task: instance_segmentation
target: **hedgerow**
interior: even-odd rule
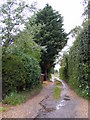
[[[62,80],[66,80],[67,79],[66,76],[67,69],[66,71],[66,66],[62,66],[59,70],[59,75]]]
[[[81,32],[76,38],[76,40],[73,45],[70,49],[70,51],[68,57],[67,56],[68,62],[66,62],[64,67],[60,69],[60,73],[61,77],[63,74],[63,78],[67,78],[66,77],[65,71],[67,65],[68,66],[66,71],[67,71],[68,78],[67,79],[68,82],[73,89],[75,89],[76,92],[80,95],[88,99],[90,98],[89,89],[89,84],[88,86],[89,78],[89,50],[88,43],[89,45],[88,32],[88,28],[83,28]]]
[[[7,54],[8,55],[3,55],[2,58],[2,76],[3,90],[3,96],[5,96],[5,95],[10,93],[12,91],[18,91],[22,90],[25,85],[25,81],[26,75],[24,65],[22,60],[20,56],[13,55]]]
[[[24,89],[31,89],[35,87],[39,84],[40,84],[41,70],[38,62],[37,61],[37,60],[30,56],[26,54],[22,53],[21,54],[19,53],[20,54],[15,55],[17,54],[8,54],[3,56],[2,63],[2,73],[3,89],[3,96],[7,95],[14,91],[18,92],[23,90]]]
[[[41,69],[38,62],[37,62],[35,58],[34,60],[34,58],[29,56],[25,54],[22,55],[22,61],[23,59],[24,66],[26,73],[26,79],[25,80],[26,84],[26,88],[31,89],[33,88],[39,84],[40,84],[41,70]]]

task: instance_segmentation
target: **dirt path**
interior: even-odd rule
[[[89,101],[85,100],[77,95],[76,94],[75,92],[68,87],[66,83],[61,81],[63,85],[64,86],[61,86],[62,91],[60,99],[58,101],[54,100],[53,96],[53,92],[55,84],[53,83],[51,83],[47,86],[46,87],[44,86],[42,90],[38,95],[33,98],[29,100],[25,103],[21,105],[14,107],[10,107],[10,109],[2,114],[3,118],[88,118],[88,102]]]
[[[44,86],[40,93],[36,96],[29,100],[25,103],[17,106],[9,107],[8,111],[3,112],[2,115],[3,118],[35,118],[38,114],[39,110],[42,108],[40,104],[39,103],[48,96],[49,96],[49,95],[52,90],[52,82],[51,84],[49,81],[48,86]]]
[[[41,109],[37,117],[38,118],[88,118],[88,102],[89,101],[85,100],[77,95],[76,94],[75,92],[68,87],[66,83],[60,80],[62,83],[63,84],[61,96],[59,100],[57,101],[56,102],[53,98],[53,94],[51,92],[50,96],[42,101],[41,101],[42,111]]]

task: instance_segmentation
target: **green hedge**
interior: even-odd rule
[[[82,32],[80,33],[76,39],[76,41],[75,41],[73,46],[70,50],[70,52],[68,58],[68,70],[69,80],[69,84],[74,88],[77,93],[86,98],[89,98],[90,97],[88,92],[90,91],[88,91],[89,85],[88,87],[89,75],[89,68],[88,64],[89,62],[88,56],[89,57],[88,40],[88,32],[87,28],[83,28]]]
[[[23,60],[26,73],[26,81],[25,79],[26,83],[26,88],[30,89],[35,87],[36,85],[40,84],[41,80],[40,82],[41,73],[41,69],[38,62],[36,61],[37,60],[25,54],[22,55],[22,60]]]
[[[66,68],[67,67],[63,66],[59,69],[59,76],[62,80],[66,80],[66,75],[65,77],[66,73]]]
[[[89,89],[89,71],[90,73],[89,68],[89,49],[88,45],[89,43],[88,36],[88,32],[87,28],[83,28],[81,32],[76,38],[76,40],[73,45],[70,49],[69,56],[68,54],[67,60],[66,62],[64,57],[64,61],[63,59],[64,63],[65,66],[60,68],[60,76],[63,80],[64,79],[66,78],[66,74],[68,75],[68,76],[67,80],[70,85],[77,93],[85,98],[89,99],[90,98]],[[66,73],[65,72],[66,70]]]
[[[2,58],[2,77],[3,81],[2,79],[3,83],[3,96],[7,95],[8,94],[13,91],[17,91],[18,92],[23,90],[23,88],[27,89],[31,89],[35,87],[39,84],[40,84],[41,70],[39,64],[36,60],[36,59],[33,58],[25,54],[20,54],[20,57],[19,55],[7,54],[8,55],[4,55]]]
[[[2,57],[2,74],[3,88],[3,95],[6,94],[10,93],[12,91],[18,91],[22,90],[25,85],[25,81],[26,75],[23,62],[21,58],[19,56],[13,55],[5,55],[3,56]]]

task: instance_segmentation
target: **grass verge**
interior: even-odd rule
[[[5,104],[14,105],[15,105],[15,106],[25,102],[27,100],[38,94],[39,94],[39,93],[42,88],[41,84],[40,86],[39,84],[37,87],[30,91],[30,90],[25,91],[17,93],[18,92],[12,92],[7,96],[6,97],[2,102]]]
[[[16,92],[12,92],[7,96],[6,97],[2,102],[5,104],[16,105],[20,105],[18,104],[24,103],[24,102],[26,99],[29,93],[28,91],[24,91],[19,93]]]

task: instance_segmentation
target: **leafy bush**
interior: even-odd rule
[[[65,76],[64,71],[65,67],[63,65],[59,70],[59,74],[60,78],[65,80]]]
[[[3,56],[3,64],[2,68],[3,72],[2,77],[3,75],[3,95],[6,94],[7,94],[13,91],[20,91],[24,88],[26,87],[26,89],[29,88],[27,89],[31,89],[35,87],[39,84],[40,84],[41,70],[39,64],[36,60],[36,59],[33,58],[25,54],[21,54],[21,56],[17,55],[8,54],[10,55]]]
[[[25,81],[26,75],[24,65],[21,58],[19,57],[21,56],[11,55],[4,55],[2,58],[2,74],[3,88],[3,95],[6,94],[10,93],[12,91],[18,91],[22,90],[25,85]]]
[[[24,61],[24,66],[26,73],[26,80],[25,78],[26,84],[26,88],[30,88],[29,89],[33,88],[39,84],[40,84],[41,70],[39,64],[36,60],[36,59],[33,58],[25,54],[23,54],[22,57],[23,63]]]
[[[61,66],[62,66],[59,70],[59,76],[62,80],[66,80],[68,83],[68,54],[64,54],[63,57],[63,59],[61,61]]]

